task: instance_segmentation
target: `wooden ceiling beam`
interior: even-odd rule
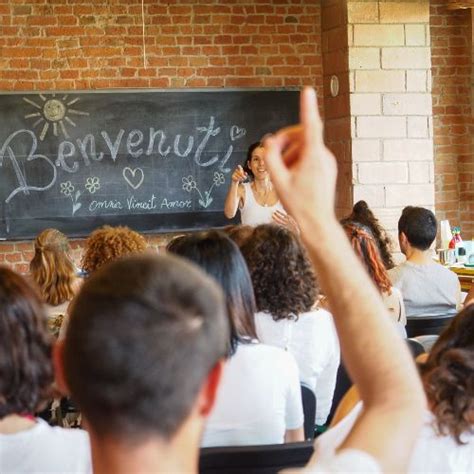
[[[455,9],[459,9],[474,8],[474,0],[448,0],[448,9],[455,10]]]

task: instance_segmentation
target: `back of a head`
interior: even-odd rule
[[[342,221],[341,224],[348,222],[355,222],[368,227],[374,238],[379,249],[381,258],[387,270],[392,269],[395,265],[392,258],[391,251],[393,246],[390,238],[368,205],[365,200],[360,200],[354,204],[352,212],[350,216]]]
[[[436,237],[437,229],[437,223],[436,218],[432,211],[421,207],[415,207],[409,206],[404,208],[398,223],[398,230],[399,234],[403,233],[406,237],[410,245],[415,248],[423,251],[429,249]]]
[[[52,337],[48,330],[46,317],[39,297],[34,290],[24,278],[6,267],[0,267],[0,419],[10,414],[23,415],[30,415],[36,412],[51,394],[51,390],[53,379],[53,370],[51,357],[52,345]]]
[[[249,225],[235,225],[228,229],[226,233],[232,241],[233,240],[236,244],[240,249],[251,236],[254,230],[254,227]]]
[[[300,240],[295,234],[285,227],[273,224],[266,224],[255,227],[254,231],[241,248],[242,253],[248,265],[254,288],[258,311],[268,311],[275,320],[295,317],[301,313],[310,311],[314,304],[318,295],[318,288],[314,272],[306,251]]]
[[[387,271],[381,258],[377,244],[369,229],[357,222],[346,221],[343,223],[343,227],[355,252],[360,259],[377,287],[381,293],[389,293],[391,288],[391,283]]]
[[[439,337],[432,349],[425,364],[421,366],[422,376],[430,407],[436,418],[437,426],[440,433],[451,435],[460,445],[462,441],[462,433],[474,433],[474,305],[467,305],[452,321]]]
[[[236,244],[222,232],[216,231],[209,231],[179,237],[170,242],[167,248],[169,252],[185,258],[196,264],[217,281],[222,288],[226,298],[231,329],[230,352],[234,352],[237,342],[257,338],[254,322],[254,315],[256,311],[255,299],[252,284],[246,263]]]
[[[56,229],[46,229],[37,236],[34,243],[34,256],[30,263],[30,272],[34,280],[37,284],[46,303],[56,306],[72,299],[74,295],[74,284],[76,277],[76,272],[74,264],[70,257],[70,246],[67,237],[62,233]]]
[[[143,253],[147,248],[147,243],[143,236],[129,228],[124,226],[113,227],[106,225],[91,233],[86,242],[85,252],[82,261],[82,269],[89,274],[92,273],[107,263],[122,257],[134,254]]]
[[[73,397],[93,430],[98,436],[122,439],[133,444],[152,436],[158,436],[169,441],[189,415],[196,397],[209,372],[225,354],[229,336],[223,295],[217,285],[195,266],[175,257],[143,255],[130,257],[113,262],[94,273],[85,283],[74,302],[65,343],[64,360],[65,377]]]

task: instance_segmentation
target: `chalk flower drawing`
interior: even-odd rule
[[[70,197],[74,191],[74,185],[70,182],[72,181],[65,181],[67,182],[60,183],[60,192],[65,195],[65,196]]]
[[[100,179],[97,177],[88,177],[85,184],[85,188],[89,191],[90,194],[94,194],[96,191],[100,189]]]
[[[79,190],[73,195],[75,188],[71,181],[67,181],[60,183],[60,192],[71,199],[72,203],[72,215],[74,216],[76,212],[80,209],[82,205],[79,201],[79,197],[81,196],[81,192]]]
[[[40,94],[36,97],[32,95],[23,97],[23,101],[33,107],[33,111],[24,115],[24,119],[30,119],[34,120],[32,126],[35,128],[40,127],[41,131],[39,137],[42,142],[46,136],[48,131],[52,127],[53,134],[57,137],[60,130],[64,138],[70,138],[65,124],[75,127],[78,125],[70,118],[70,115],[83,116],[88,116],[89,113],[70,107],[80,101],[79,97],[68,100],[68,94],[62,95],[62,97],[57,97],[54,93],[48,97],[44,94]]]
[[[182,178],[183,186],[183,190],[190,192],[195,189],[199,196],[199,203],[204,209],[208,208],[213,201],[212,192],[215,187],[219,187],[225,183],[225,177],[223,173],[218,172],[214,172],[213,179],[213,183],[210,188],[206,191],[204,191],[204,196],[201,191],[197,186],[196,182],[193,176],[184,177]]]
[[[194,189],[197,189],[197,185],[195,180],[193,176],[189,176],[187,177],[183,177],[182,180],[183,185],[182,187],[184,191],[190,192]]]
[[[225,183],[225,178],[223,173],[218,172],[214,172],[214,176],[213,181],[214,181],[214,185],[218,187],[219,186]]]

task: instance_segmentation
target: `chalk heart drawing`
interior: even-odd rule
[[[233,125],[230,130],[230,136],[232,141],[238,140],[240,138],[246,135],[246,129],[244,128],[238,127],[237,125]]]
[[[132,169],[126,166],[123,170],[123,177],[128,184],[135,190],[139,188],[142,184],[144,180],[144,174],[142,168],[136,168]]]

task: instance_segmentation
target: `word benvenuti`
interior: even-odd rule
[[[227,173],[231,170],[225,166],[234,151],[233,142],[244,135],[235,136],[232,132],[237,126],[229,126],[229,144],[226,151],[222,153],[211,153],[211,158],[205,151],[208,146],[215,151],[215,146],[212,146],[212,139],[222,133],[222,127],[216,125],[216,119],[211,115],[206,126],[196,127],[196,134],[185,137],[181,134],[168,137],[165,130],[151,127],[144,133],[141,129],[134,129],[127,132],[123,129],[119,129],[116,133],[110,133],[103,129],[97,136],[91,133],[74,140],[66,140],[59,142],[56,157],[50,157],[38,152],[38,138],[32,130],[22,129],[11,133],[0,148],[0,167],[2,167],[6,158],[10,160],[18,182],[18,186],[10,192],[4,201],[8,203],[19,191],[27,195],[31,191],[45,191],[53,187],[57,179],[57,167],[68,173],[76,173],[82,165],[88,167],[94,162],[99,162],[107,157],[114,162],[121,156],[125,154],[137,159],[150,156],[164,158],[172,156],[182,158],[191,157],[196,165],[204,168],[217,164],[220,170]],[[39,186],[28,184],[25,169],[27,162],[39,160],[50,170],[50,177],[49,182]],[[28,145],[28,151],[21,167],[15,152],[15,144]]]

